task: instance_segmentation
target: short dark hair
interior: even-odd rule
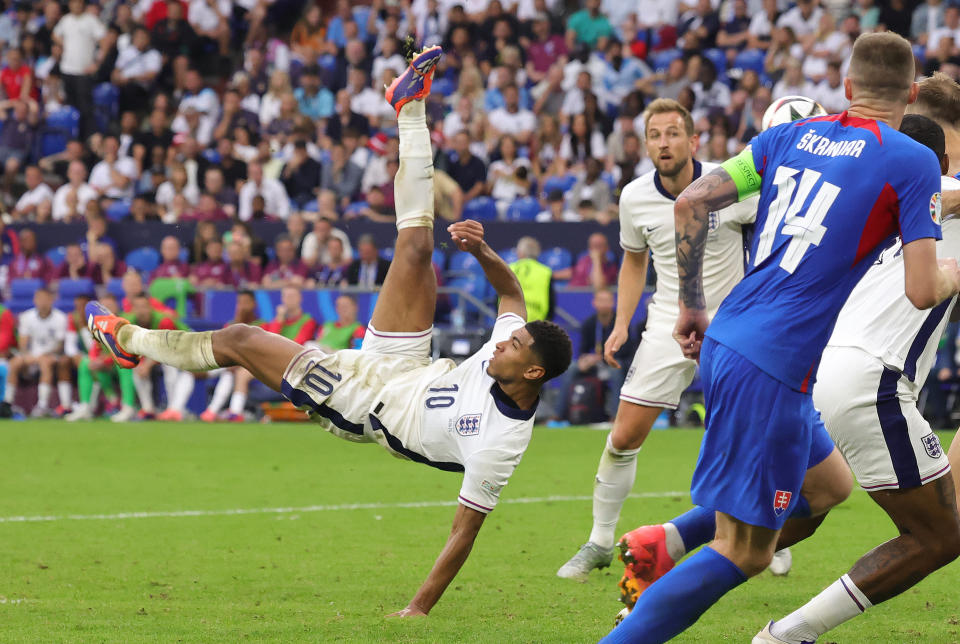
[[[933,119],[917,114],[908,114],[903,117],[900,128],[900,132],[929,148],[936,154],[938,161],[943,159],[945,152],[945,137],[943,129]]]
[[[898,102],[905,101],[915,77],[915,57],[910,43],[903,37],[891,32],[861,34],[855,41],[848,71],[848,76],[852,81],[857,93],[869,98]]]
[[[256,298],[256,295],[253,290],[249,289],[242,289],[237,292],[237,297],[243,296],[247,296],[251,297]]]
[[[571,341],[566,331],[556,324],[545,320],[539,320],[526,323],[525,327],[534,340],[530,348],[537,358],[545,372],[542,382],[548,381],[564,373],[571,363],[573,350]]]

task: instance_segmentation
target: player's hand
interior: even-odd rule
[[[942,258],[937,260],[938,266],[941,272],[948,278],[949,282],[952,286],[952,294],[960,293],[960,268],[955,258]]]
[[[706,313],[703,309],[694,309],[686,308],[681,304],[678,319],[674,330],[673,337],[680,345],[684,356],[690,359],[698,360],[705,332],[709,323]]]
[[[610,366],[619,369],[621,366],[614,356],[628,339],[629,333],[628,329],[615,326],[609,337],[607,339],[604,345],[604,352],[603,357],[605,362]]]
[[[450,234],[453,242],[459,250],[467,252],[476,255],[482,250],[484,243],[484,229],[480,222],[472,220],[463,220],[465,221],[456,222],[448,226],[447,230]]]
[[[419,608],[413,605],[408,605],[406,608],[386,616],[388,618],[395,618],[424,617],[428,615]]]

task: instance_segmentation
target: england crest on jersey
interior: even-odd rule
[[[720,216],[718,212],[714,211],[708,213],[708,232],[711,233],[715,232],[719,228],[720,220]]]
[[[941,457],[943,453],[941,445],[937,435],[931,432],[920,439],[928,456],[934,459]]]
[[[463,436],[473,436],[478,435],[480,428],[481,414],[470,414],[459,417],[455,426],[457,433]]]

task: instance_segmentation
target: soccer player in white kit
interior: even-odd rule
[[[23,370],[34,368],[39,370],[38,400],[30,415],[34,417],[43,417],[51,414],[49,402],[57,365],[64,351],[64,345],[68,329],[68,316],[54,307],[54,294],[47,286],[41,286],[34,294],[34,307],[22,313],[18,321],[18,336],[19,352],[10,359],[8,366],[8,381],[5,393],[5,402],[13,405],[16,395],[17,385]]]
[[[699,141],[689,112],[675,100],[661,98],[651,102],[645,113],[645,138],[647,151],[656,168],[625,186],[620,199],[620,235],[624,256],[618,283],[618,302],[615,326],[604,347],[604,359],[612,366],[620,368],[613,356],[628,338],[629,326],[645,288],[649,253],[657,273],[657,289],[648,307],[647,324],[620,394],[620,404],[600,460],[594,486],[593,527],[587,542],[557,573],[560,577],[585,580],[592,569],[607,567],[612,560],[616,526],[622,506],[634,485],[638,452],[662,409],[677,409],[682,392],[692,383],[697,363],[684,357],[672,334],[678,311],[678,284],[674,232],[674,204],[676,196],[693,181],[719,165],[694,160]],[[704,284],[710,315],[744,274],[744,244],[742,227],[755,221],[757,199],[753,198],[712,214],[704,264]]]
[[[465,561],[487,513],[492,510],[530,440],[539,393],[544,383],[567,370],[573,350],[567,333],[548,321],[525,323],[526,310],[520,285],[510,269],[483,240],[483,227],[476,221],[455,222],[448,229],[456,246],[474,254],[500,298],[499,313],[490,341],[459,366],[447,359],[430,362],[430,347],[436,300],[436,281],[432,266],[434,205],[432,152],[422,99],[428,95],[434,67],[442,53],[438,46],[417,53],[408,69],[387,89],[387,100],[397,108],[400,139],[400,167],[395,180],[398,233],[394,258],[381,291],[361,349],[328,353],[303,347],[280,336],[242,324],[211,332],[149,331],[132,325],[91,303],[87,319],[93,333],[122,366],[133,366],[141,355],[188,370],[205,370],[240,365],[310,414],[310,418],[335,435],[357,442],[378,442],[393,455],[464,475],[450,537],[423,585],[398,616],[427,615]]]

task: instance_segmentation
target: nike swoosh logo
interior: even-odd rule
[[[651,234],[660,228],[662,226],[647,226],[646,228],[646,232],[647,234]]]

